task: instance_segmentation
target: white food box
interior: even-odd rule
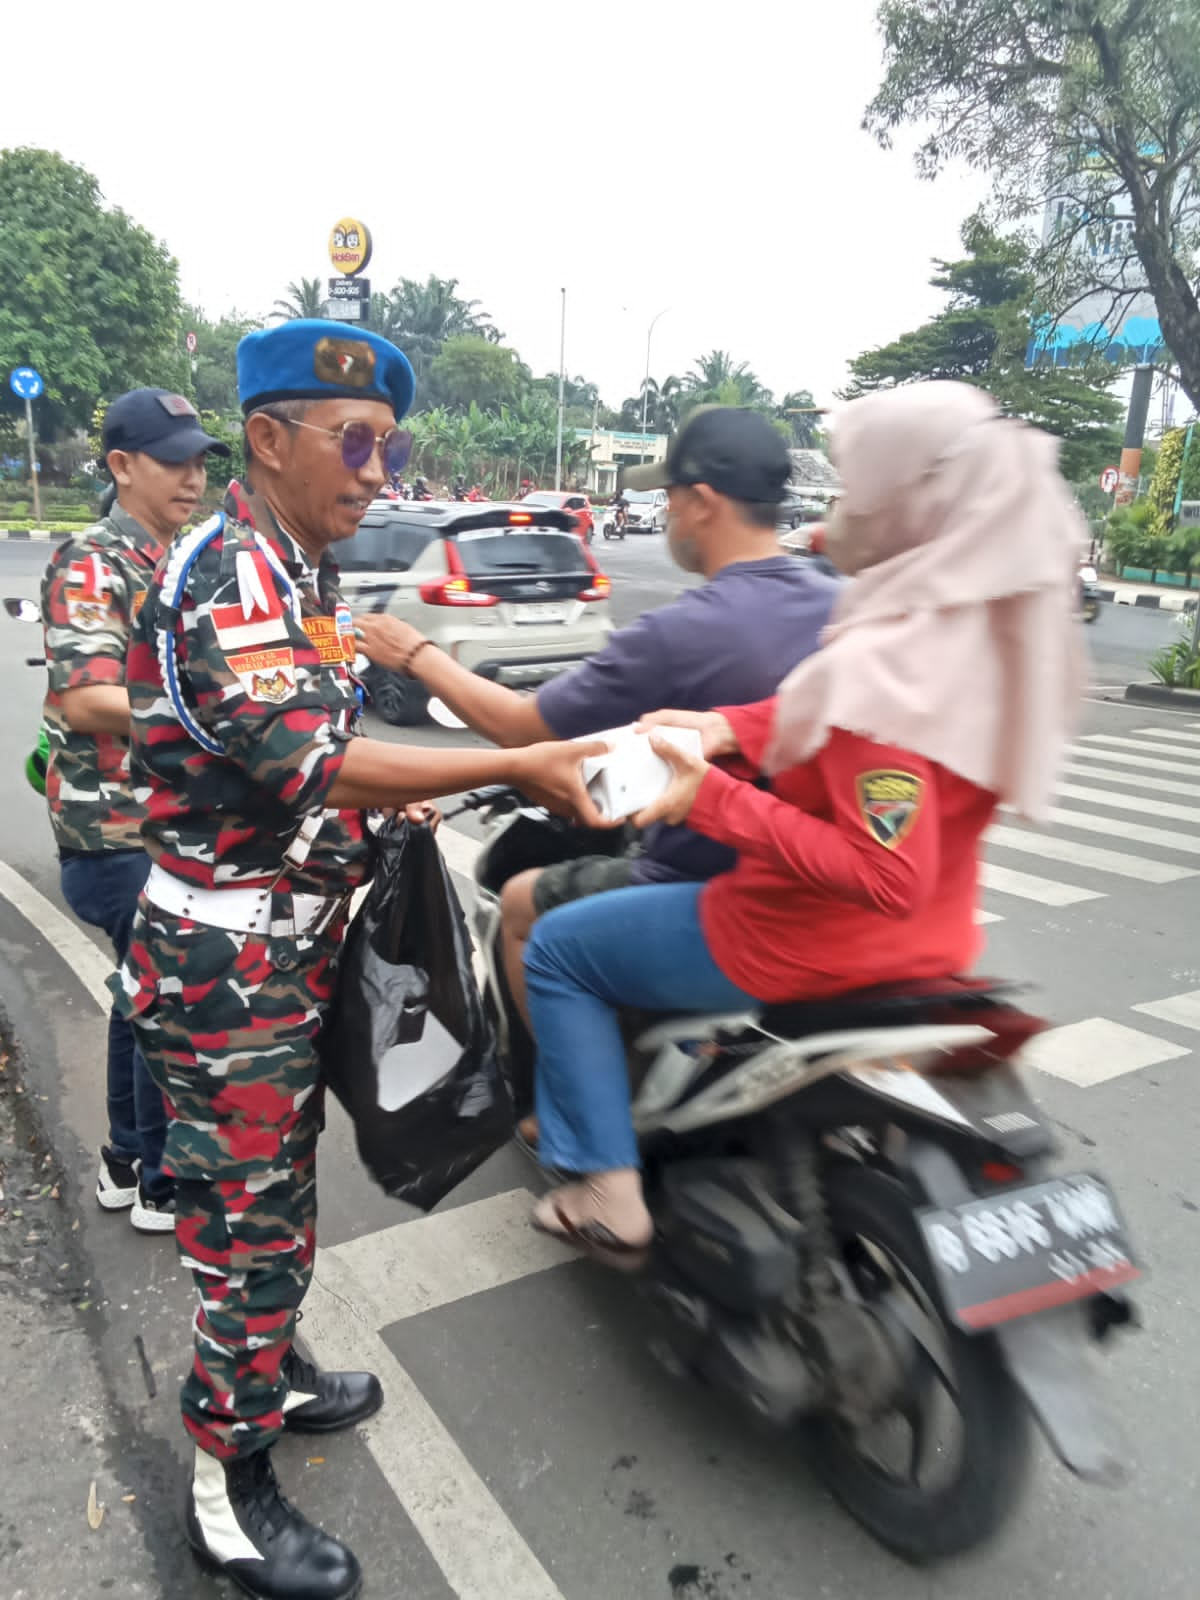
[[[611,745],[606,754],[585,759],[582,764],[582,772],[589,794],[601,815],[610,821],[626,819],[664,794],[674,775],[672,769],[651,747],[649,734],[640,734],[631,725],[592,736]],[[702,740],[699,730],[670,727],[662,727],[655,730],[677,747],[697,757],[702,756]]]

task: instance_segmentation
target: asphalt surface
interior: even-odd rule
[[[880,1550],[828,1500],[808,1468],[802,1439],[763,1435],[717,1398],[672,1383],[645,1352],[641,1316],[624,1283],[563,1256],[524,1225],[534,1173],[514,1151],[503,1151],[426,1220],[375,1192],[356,1159],[351,1131],[336,1110],[321,1149],[321,1271],[303,1331],[321,1361],[368,1359],[383,1375],[389,1398],[382,1416],[356,1436],[281,1445],[279,1471],[290,1496],[359,1551],[372,1600],[852,1600],[882,1592],[899,1600],[1191,1600],[1195,1593],[1196,1440],[1200,1097],[1192,1052],[1200,1021],[1194,906],[1200,880],[1200,718],[1126,707],[1112,697],[1176,625],[1168,616],[1109,605],[1088,633],[1094,685],[1048,835],[1006,821],[988,845],[986,970],[1035,982],[1035,1008],[1061,1025],[1043,1049],[1034,1089],[1061,1131],[1065,1167],[1101,1169],[1117,1187],[1150,1274],[1138,1293],[1146,1326],[1104,1356],[1108,1396],[1129,1440],[1130,1483],[1116,1494],[1080,1486],[1042,1448],[1026,1505],[993,1546],[930,1571],[908,1569]],[[187,1360],[190,1295],[169,1239],[144,1239],[93,1204],[94,1152],[103,1132],[103,955],[65,919],[43,806],[19,775],[36,727],[43,675],[22,665],[39,635],[0,616],[0,771],[8,774],[0,820],[0,993],[21,1051],[0,1065],[0,1153],[8,1193],[0,1202],[0,1380],[9,1395],[0,1446],[0,1591],[5,1600],[89,1600],[111,1594],[205,1600],[231,1592],[194,1569],[175,1521],[186,1468],[175,1394]],[[681,583],[656,539],[596,547],[613,580],[617,621],[668,600]],[[0,593],[34,595],[46,549],[0,544]],[[467,869],[473,845],[466,824],[445,843],[454,868]],[[372,730],[413,743],[464,739],[437,729]],[[94,1531],[85,1513],[92,1482],[106,1514]]]

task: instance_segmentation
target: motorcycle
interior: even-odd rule
[[[24,766],[25,779],[37,793],[44,797],[46,793],[46,779],[49,757],[49,736],[46,724],[42,722],[39,728],[37,742],[32,752],[27,756]],[[3,602],[4,608],[10,617],[20,622],[41,624],[41,609],[33,601],[17,598],[6,598]],[[31,667],[46,667],[46,660],[44,656],[25,657],[25,665]]]
[[[1115,1196],[1098,1175],[1054,1169],[1055,1140],[1017,1069],[1021,1047],[1047,1025],[1015,1005],[1013,984],[964,978],[893,986],[729,1016],[624,1016],[635,1129],[656,1233],[648,1264],[633,1280],[649,1308],[654,1352],[670,1373],[733,1394],[754,1416],[782,1429],[809,1426],[816,1469],[845,1509],[883,1544],[909,1560],[941,1558],[977,1545],[1003,1524],[1030,1476],[1032,1417],[1070,1470],[1100,1484],[1120,1481],[1122,1451],[1105,1418],[1087,1350],[1134,1316],[1123,1289],[1139,1272]],[[508,993],[500,952],[500,890],[522,869],[614,849],[613,835],[574,828],[500,787],[470,793],[455,812],[481,814],[488,838],[477,859],[475,920],[485,998],[519,1111],[530,1105],[533,1046]]]
[[[1088,624],[1095,622],[1100,612],[1101,598],[1098,582],[1098,575],[1096,567],[1090,564],[1083,564],[1079,570],[1079,606],[1081,619]]]
[[[623,510],[605,518],[603,526],[603,535],[606,541],[612,539],[624,540],[626,536],[626,518]]]

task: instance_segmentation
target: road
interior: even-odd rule
[[[1131,1484],[1116,1494],[1081,1487],[1042,1451],[1029,1503],[993,1547],[926,1573],[900,1566],[851,1525],[816,1485],[799,1440],[760,1434],[717,1398],[673,1385],[644,1351],[640,1314],[624,1283],[563,1255],[524,1223],[535,1176],[514,1151],[503,1151],[427,1220],[381,1197],[360,1170],[348,1125],[335,1109],[322,1148],[321,1269],[302,1332],[321,1361],[368,1360],[386,1381],[386,1411],[356,1437],[280,1445],[280,1473],[292,1498],[354,1545],[367,1567],[369,1600],[852,1600],[882,1592],[895,1600],[1192,1600],[1195,1547],[1197,1341],[1200,1095],[1192,1052],[1200,1022],[1194,905],[1200,881],[1200,720],[1126,707],[1107,696],[1172,629],[1168,617],[1109,606],[1088,634],[1095,686],[1059,788],[1053,829],[1041,834],[1007,818],[988,842],[986,969],[1037,983],[1036,1007],[1059,1025],[1040,1045],[1035,1090],[1060,1131],[1067,1166],[1102,1169],[1116,1184],[1151,1272],[1140,1295],[1146,1326],[1105,1356],[1109,1394],[1130,1441]],[[63,915],[42,804],[17,778],[37,721],[42,675],[20,665],[38,636],[0,619],[0,667],[10,688],[0,708],[0,768],[11,775],[0,820],[0,994],[24,1051],[12,1163],[29,1189],[14,1271],[0,1271],[0,1299],[20,1332],[0,1354],[11,1425],[0,1433],[0,1591],[10,1600],[89,1600],[109,1594],[203,1600],[227,1593],[192,1567],[174,1521],[186,1457],[175,1404],[186,1355],[189,1294],[169,1240],[141,1238],[91,1201],[94,1152],[102,1128],[103,956]],[[681,583],[656,539],[596,547],[613,580],[618,620],[669,599]],[[0,544],[0,592],[33,595],[45,551]],[[453,869],[468,872],[475,842],[456,830],[444,846]],[[107,1512],[99,1530],[88,1529],[84,1505],[93,1479]],[[468,735],[375,729],[391,737],[438,743]]]

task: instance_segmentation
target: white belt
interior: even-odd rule
[[[206,889],[194,886],[176,877],[157,865],[152,865],[144,891],[152,904],[166,913],[229,931],[266,935],[274,932],[295,936],[319,934],[332,922],[340,907],[348,902],[348,895],[325,896],[309,893],[293,893],[287,896],[294,915],[284,928],[272,929],[271,916],[272,891],[270,887],[256,889],[233,887]]]

